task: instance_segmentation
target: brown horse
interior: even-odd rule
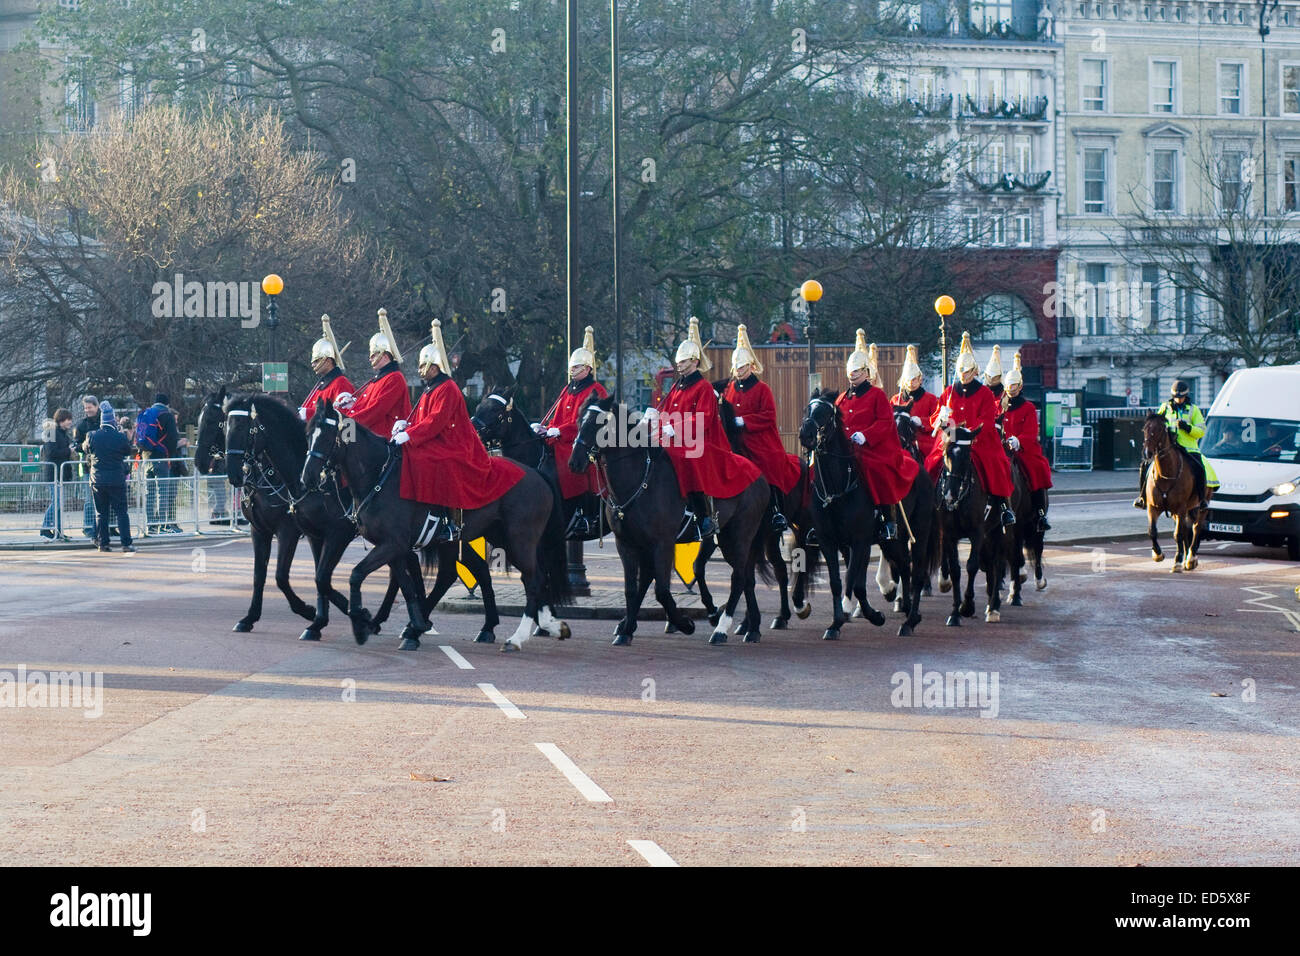
[[[1149,524],[1148,531],[1152,546],[1153,561],[1163,561],[1164,555],[1157,541],[1157,519],[1162,512],[1173,517],[1175,524],[1174,534],[1177,550],[1172,572],[1191,571],[1197,567],[1197,553],[1206,513],[1205,509],[1201,509],[1193,470],[1187,459],[1187,453],[1177,445],[1165,417],[1157,413],[1150,413],[1145,420],[1143,446],[1144,454],[1151,462],[1144,491]]]

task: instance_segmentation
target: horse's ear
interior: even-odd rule
[[[227,385],[223,384],[217,396],[217,404],[223,403],[228,395]]]
[[[513,394],[511,394],[506,406],[505,410],[508,412],[513,410]]]

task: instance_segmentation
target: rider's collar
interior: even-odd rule
[[[320,377],[318,383],[317,387],[321,387],[327,385],[343,374],[341,370],[336,365],[331,371]]]
[[[440,385],[444,382],[450,380],[450,377],[440,369],[438,375],[431,379],[426,381],[425,386],[425,391],[428,391]]]
[[[689,387],[702,380],[702,375],[698,369],[678,379],[677,386],[684,388]]]
[[[753,387],[759,380],[752,372],[743,379],[734,380],[734,384],[738,390],[743,391]]]
[[[1016,409],[1025,403],[1026,400],[1022,393],[1010,399],[1008,403],[1008,409]]]
[[[375,373],[370,382],[376,382],[387,375],[394,372],[402,373],[401,365],[396,360],[392,360],[386,365]]]
[[[919,400],[926,392],[924,385],[908,393],[913,400]]]
[[[977,379],[973,379],[969,384],[955,383],[953,387],[955,393],[961,397],[968,398],[974,395],[984,385]]]
[[[567,384],[566,389],[570,394],[576,395],[597,384],[594,375],[589,374],[578,380],[572,380]]]
[[[873,387],[871,381],[867,379],[855,386],[850,386],[849,393],[855,396],[860,396],[864,395]]]

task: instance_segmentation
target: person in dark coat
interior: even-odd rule
[[[42,523],[41,535],[48,539],[68,540],[62,533],[61,523],[60,478],[68,478],[68,474],[61,474],[63,464],[73,458],[72,433],[74,425],[72,413],[68,409],[60,408],[55,412],[52,432],[41,448],[41,460],[46,463],[42,477],[43,481],[51,482],[54,490]]]
[[[80,453],[89,434],[99,428],[101,423],[100,406],[98,398],[92,394],[86,394],[81,399],[83,407],[83,418],[75,428],[73,436],[73,453]],[[84,498],[83,521],[83,535],[88,538],[96,538],[96,515],[92,496],[87,487]],[[89,470],[83,465],[78,471],[81,478],[85,478]]]
[[[96,508],[98,550],[105,553],[112,550],[109,544],[109,508],[115,509],[124,553],[137,551],[132,543],[126,493],[126,482],[130,466],[125,462],[131,451],[131,441],[117,428],[111,405],[105,401],[101,406],[101,427],[89,434],[84,443],[90,466],[90,484]]]

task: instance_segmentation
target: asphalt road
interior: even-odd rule
[[[754,645],[707,646],[707,634],[665,636],[658,624],[643,624],[632,647],[609,647],[611,621],[574,621],[571,641],[535,638],[518,655],[470,642],[477,618],[442,614],[419,652],[399,653],[391,631],[358,648],[338,615],[319,645],[296,642],[302,624],[274,591],[253,634],[229,631],[247,603],[250,549],[242,539],[196,551],[188,544],[105,555],[85,551],[0,553],[0,670],[102,672],[102,714],[88,718],[85,707],[6,706],[0,672],[0,852],[10,864],[765,864],[1283,864],[1300,862],[1300,622],[1297,567],[1249,545],[1206,545],[1198,571],[1174,576],[1137,542],[1050,550],[1047,592],[1028,591],[1024,608],[1004,607],[1002,623],[944,627],[948,596],[923,601],[924,620],[911,640],[855,620],[836,643],[819,639],[830,617],[825,589],[815,595],[815,615]],[[929,672],[975,673],[972,700],[933,698],[923,694]],[[304,562],[294,580],[305,592],[311,577]]]

